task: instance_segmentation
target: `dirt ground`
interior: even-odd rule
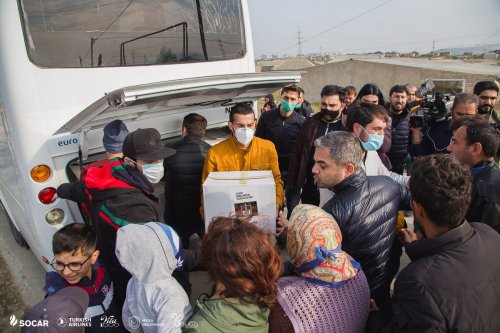
[[[19,327],[10,326],[10,318],[12,314],[19,320],[24,314],[27,307],[22,301],[20,294],[17,290],[17,286],[12,277],[11,273],[7,268],[6,263],[1,253],[0,254],[0,332],[7,333],[20,332]]]

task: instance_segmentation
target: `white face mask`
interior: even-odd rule
[[[162,178],[164,175],[164,171],[163,162],[158,162],[160,163],[150,164],[143,164],[142,166],[142,170],[143,174],[151,183],[155,184],[159,182]]]
[[[254,136],[255,132],[253,129],[247,128],[237,128],[235,131],[235,136],[238,142],[244,145],[245,145],[249,144],[252,140]]]

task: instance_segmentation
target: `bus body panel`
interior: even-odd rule
[[[0,173],[0,198],[13,222],[24,237],[37,258],[47,271],[51,268],[42,261],[42,256],[52,259],[51,243],[53,233],[68,223],[83,221],[75,203],[59,199],[47,206],[38,200],[39,191],[48,187],[57,188],[61,183],[68,182],[66,171],[68,163],[78,157],[78,149],[83,144],[88,150],[88,154],[102,153],[102,129],[98,127],[88,129],[82,128],[84,133],[62,133],[54,135],[62,126],[109,92],[128,87],[166,81],[240,73],[251,73],[255,71],[250,26],[246,1],[241,2],[246,52],[241,58],[219,61],[139,66],[87,68],[43,68],[32,63],[28,56],[19,8],[21,2],[11,1],[0,1],[0,8],[0,108],[2,123],[0,133],[0,152],[2,161]],[[144,117],[128,122],[124,119],[131,131],[139,128],[156,127],[164,138],[179,135],[182,118],[191,109],[185,108],[177,112],[173,111],[153,117]],[[227,107],[220,106],[195,109],[207,118],[210,127],[216,127],[227,121]],[[38,164],[46,164],[52,171],[51,177],[43,183],[34,182],[30,176],[31,169]],[[45,221],[45,216],[52,208],[61,208],[66,214],[61,224],[51,225]],[[297,76],[292,76],[281,84],[297,82]],[[267,93],[273,91],[268,87]]]

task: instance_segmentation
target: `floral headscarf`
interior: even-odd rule
[[[349,279],[355,277],[361,266],[355,261],[345,252],[341,250],[341,246],[342,236],[338,224],[332,216],[316,206],[302,204],[296,207],[293,211],[289,223],[287,240],[288,246],[288,252],[297,271],[303,277],[308,278],[311,282],[331,287],[335,287],[343,284]]]

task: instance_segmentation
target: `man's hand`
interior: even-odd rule
[[[414,144],[418,144],[422,141],[423,137],[423,132],[422,127],[419,127],[415,128],[411,127],[412,137],[412,141]]]
[[[374,299],[370,299],[370,302],[369,311],[378,311],[380,310],[377,305]]]
[[[397,234],[398,238],[404,245],[409,244],[413,242],[418,240],[417,235],[416,233],[406,228],[399,230]]]
[[[288,226],[288,221],[282,211],[279,211],[278,214],[278,220],[279,227],[276,228],[277,234],[276,232],[276,236],[281,237],[285,237],[287,232]]]

